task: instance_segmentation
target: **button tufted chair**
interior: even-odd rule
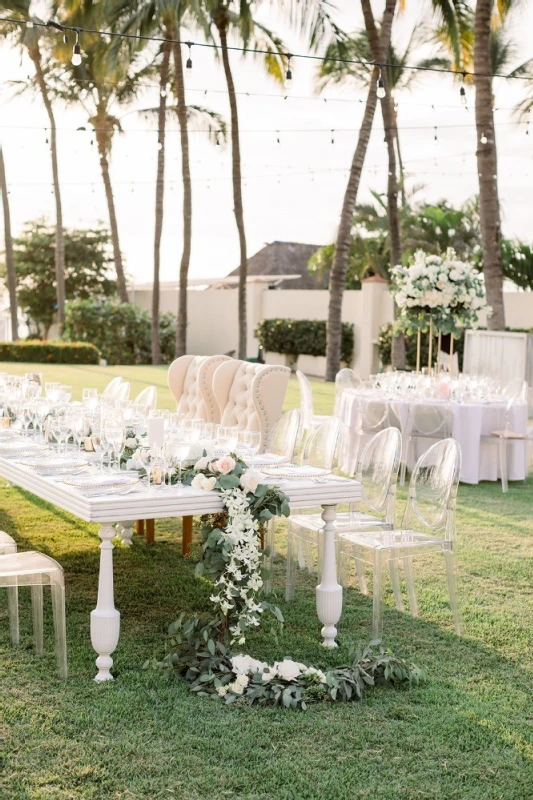
[[[178,412],[183,413],[187,419],[200,418],[212,423],[220,422],[220,412],[212,390],[213,376],[217,368],[226,361],[232,361],[229,357],[224,355],[206,356],[197,356],[187,355],[178,358],[170,366],[168,372],[168,384],[176,400]]]
[[[280,417],[290,373],[290,368],[278,366],[267,366],[236,360],[232,360],[220,365],[215,372],[213,380],[213,391],[220,410],[220,421],[222,425],[235,426],[242,430],[253,430],[261,432],[261,452],[264,452],[266,445],[270,438],[273,427]]]

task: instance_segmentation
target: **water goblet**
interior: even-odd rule
[[[180,489],[182,485],[182,466],[183,462],[187,457],[190,451],[191,443],[190,437],[185,432],[172,436],[169,442],[169,450],[172,461],[178,468],[178,476],[177,485]]]
[[[218,429],[217,434],[217,442],[219,446],[224,452],[226,454],[234,451],[238,437],[238,428],[231,426],[224,426],[220,425]]]

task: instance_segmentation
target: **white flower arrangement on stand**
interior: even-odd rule
[[[484,282],[482,276],[471,263],[459,260],[454,250],[450,247],[443,256],[426,254],[419,249],[408,266],[396,265],[391,272],[391,292],[400,311],[396,325],[407,333],[418,332],[418,354],[420,349],[420,332],[430,330],[430,367],[431,365],[431,348],[434,328],[439,334],[439,339],[442,334],[450,334],[453,348],[453,336],[458,337],[464,329],[479,327],[482,312],[489,316],[493,311],[486,303]],[[416,361],[419,369],[419,354]]]

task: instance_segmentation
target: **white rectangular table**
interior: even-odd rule
[[[41,476],[30,468],[21,465],[15,459],[0,459],[0,474],[11,483],[24,489],[85,521],[100,523],[100,559],[97,604],[91,615],[90,625],[92,646],[98,655],[96,662],[98,670],[95,681],[113,680],[110,672],[113,662],[111,655],[117,648],[120,628],[120,614],[114,603],[112,539],[116,536],[115,523],[122,522],[124,542],[131,544],[133,520],[191,516],[218,513],[223,508],[219,493],[195,490],[190,487],[146,490],[124,495],[89,497],[53,478]],[[342,589],[337,580],[335,533],[336,505],[357,502],[361,497],[360,485],[356,482],[332,476],[327,482],[318,483],[308,479],[284,481],[280,486],[289,498],[291,509],[322,506],[324,525],[324,551],[321,583],[316,588],[317,616],[323,625],[322,632],[324,647],[335,647],[336,625],[342,613]]]

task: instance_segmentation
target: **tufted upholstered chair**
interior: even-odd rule
[[[220,410],[220,421],[222,425],[235,426],[242,430],[253,430],[261,432],[261,446],[260,451],[264,452],[266,445],[270,438],[274,426],[280,416],[291,369],[286,367],[260,365],[233,359],[222,364],[217,369],[213,378],[213,391]]]
[[[170,366],[168,372],[168,384],[176,400],[178,412],[183,413],[187,419],[197,418],[216,423],[220,421],[220,412],[212,390],[213,376],[217,368],[226,361],[232,361],[229,357],[224,355],[206,356],[197,356],[187,355],[178,358]]]

